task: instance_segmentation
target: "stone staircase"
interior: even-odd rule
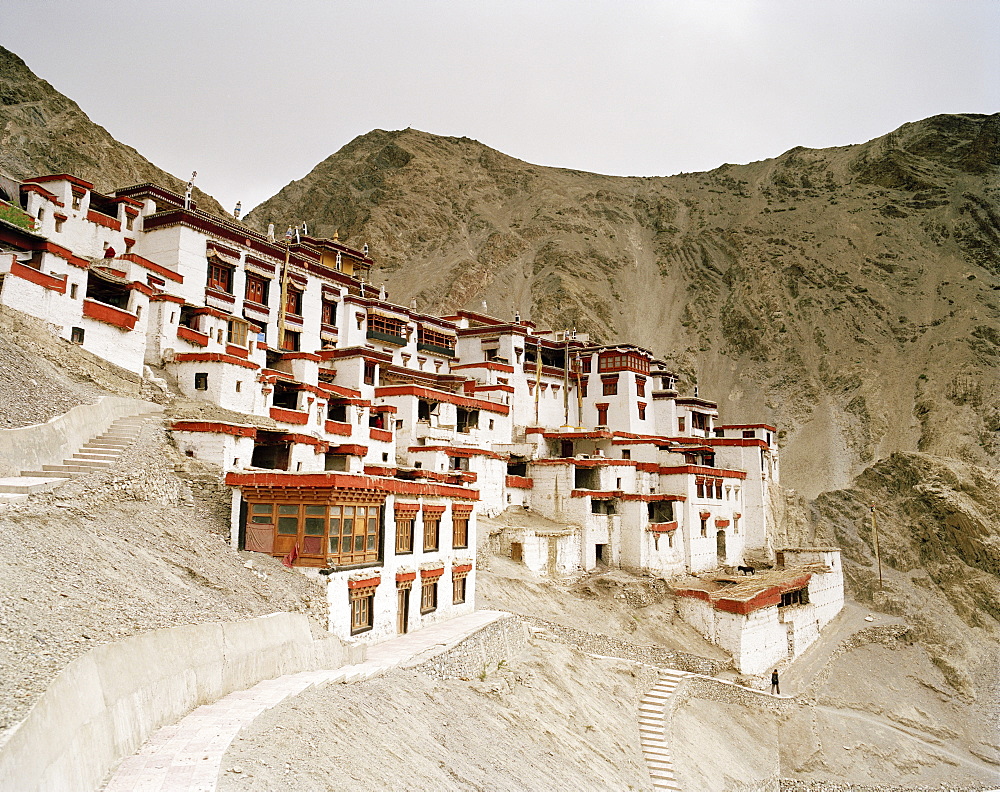
[[[671,752],[667,739],[665,714],[669,701],[674,694],[681,680],[691,675],[687,672],[666,669],[661,671],[658,682],[640,701],[638,719],[639,723],[640,741],[654,790],[668,790],[672,792],[679,792],[680,787],[675,778]]]
[[[41,465],[41,470],[21,472],[20,476],[0,478],[0,503],[24,499],[33,493],[51,490],[69,479],[112,467],[123,451],[131,445],[137,437],[143,425],[160,413],[145,413],[116,419],[104,433],[92,439],[60,464]]]

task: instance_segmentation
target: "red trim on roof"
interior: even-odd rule
[[[134,329],[137,319],[136,315],[131,313],[100,302],[84,299],[83,304],[83,315],[88,317],[117,327],[126,331],[130,331]]]
[[[40,186],[40,185],[28,183],[29,184],[22,184],[20,188],[22,192],[26,192],[35,193],[58,206],[64,207],[64,203],[53,193]],[[61,215],[61,219],[67,219],[65,215]],[[55,216],[60,217],[60,215]]]
[[[171,423],[171,430],[175,431],[198,432],[226,434],[241,437],[255,437],[257,431],[256,427],[221,422],[186,420],[179,420]]]
[[[117,231],[121,231],[121,224],[119,220],[103,214],[94,210],[88,210],[86,217],[88,221],[111,229]]]
[[[447,453],[449,456],[467,458],[475,456],[481,456],[494,459],[501,459],[502,457],[494,452],[485,449],[465,447],[443,446],[410,446],[407,451],[414,453],[426,451],[441,452]]]
[[[481,361],[481,362],[456,365],[451,365],[451,370],[454,371],[473,368],[478,369],[483,369],[489,371],[496,371],[510,374],[514,373],[514,367],[510,365],[500,363],[493,361]]]
[[[11,261],[10,274],[33,283],[49,290],[64,294],[66,293],[66,275],[60,276],[48,274],[27,266],[19,262],[16,259]]]
[[[509,414],[510,408],[506,405],[490,401],[460,396],[449,392],[413,385],[396,385],[376,388],[375,393],[376,397],[409,396],[428,399],[475,409],[479,409],[504,415]]]
[[[134,253],[125,253],[118,258],[132,262],[177,283],[183,283],[183,276],[176,272],[156,263]]]
[[[209,340],[208,335],[197,331],[183,325],[178,325],[176,334],[178,338],[204,347],[208,346]]]
[[[677,529],[678,525],[677,521],[670,521],[672,522],[652,523],[648,523],[647,530],[654,533],[663,533],[673,531]]]
[[[52,174],[39,176],[35,176],[25,180],[26,183],[34,182],[37,183],[44,183],[56,181],[67,181],[86,190],[92,190],[94,185],[78,177],[63,173],[59,174]]]
[[[247,360],[221,353],[199,353],[180,353],[175,355],[174,359],[174,363],[191,362],[220,363],[231,364],[250,369],[258,369],[258,365]]]
[[[424,569],[420,570],[420,575],[421,579],[438,579],[444,574],[444,568],[442,567],[438,569]]]
[[[422,510],[425,515],[442,515],[446,509],[446,505],[432,504],[423,504]]]
[[[325,429],[327,433],[345,436],[350,436],[352,433],[352,424],[348,422],[338,422],[330,420],[325,420]]]
[[[740,471],[691,465],[681,465],[679,466],[661,466],[658,472],[662,475],[702,475],[714,477],[745,479],[748,474],[744,471]]]
[[[272,406],[269,411],[269,415],[273,420],[281,422],[303,425],[308,424],[309,418],[309,413],[304,411],[294,410]]]
[[[592,497],[590,499],[605,500],[622,497],[624,493],[620,490],[610,491],[599,491],[579,489],[573,489],[570,496],[575,498],[582,497]]]
[[[464,574],[466,574],[472,570],[473,566],[470,562],[466,564],[454,565],[451,570],[453,576]]]
[[[529,477],[510,475],[505,476],[505,486],[510,488],[529,489],[533,489],[533,479]]]
[[[670,501],[675,502],[682,502],[687,500],[687,496],[683,495],[662,493],[650,494],[628,493],[622,496],[624,500],[629,501],[652,502]]]
[[[420,495],[476,500],[480,499],[478,491],[458,486],[404,481],[393,478],[386,478],[336,472],[306,473],[295,473],[283,471],[262,472],[229,472],[226,477],[226,483],[231,486],[248,487],[261,487],[362,490],[397,494]],[[452,511],[461,511],[460,504],[456,504]],[[468,511],[472,512],[473,506],[468,505]]]

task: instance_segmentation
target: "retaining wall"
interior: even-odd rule
[[[61,463],[90,439],[104,432],[116,419],[146,412],[162,412],[162,405],[134,398],[111,396],[106,396],[94,404],[79,405],[45,423],[12,429],[0,430],[0,476],[15,476],[25,470],[40,470],[42,465]]]
[[[146,739],[160,727],[172,723],[196,707],[268,679],[286,674],[361,662],[364,647],[347,647],[336,638],[314,639],[305,614],[280,613],[241,622],[195,625],[157,630],[99,647],[72,662],[59,674],[24,720],[0,739],[0,792],[77,792],[96,789],[122,759],[135,753]]]
[[[526,650],[528,643],[528,628],[521,619],[511,616],[506,616],[489,624],[464,640],[430,660],[415,666],[416,669],[443,679],[458,679],[469,680],[478,678],[503,665],[509,665]]]

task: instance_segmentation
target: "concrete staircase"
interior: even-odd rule
[[[672,757],[667,739],[665,714],[669,701],[674,694],[678,685],[683,678],[690,676],[688,672],[667,669],[660,672],[659,682],[640,700],[638,717],[639,723],[640,741],[654,790],[668,790],[672,792],[679,792],[680,788],[674,775]]]
[[[160,413],[145,413],[116,419],[103,434],[92,439],[60,464],[42,465],[39,471],[24,471],[17,477],[0,478],[0,503],[27,498],[32,493],[51,490],[70,478],[84,475],[113,466],[123,451],[132,444],[145,424],[153,417],[159,417]]]

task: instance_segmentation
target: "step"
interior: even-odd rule
[[[69,464],[63,464],[61,465],[43,465],[43,470],[48,474],[53,474],[63,472],[67,472],[73,474],[86,474],[96,472],[98,468],[81,465]]]
[[[44,477],[24,476],[0,478],[0,493],[7,494],[22,494],[26,495],[31,493],[50,490],[59,484],[63,483],[63,478],[50,476]]]
[[[66,479],[75,477],[79,474],[61,469],[61,465],[59,470],[29,471],[22,471],[22,477],[57,478]]]
[[[104,469],[114,467],[114,461],[103,461],[76,459],[64,459],[61,464],[71,466],[81,466],[90,469]]]
[[[79,451],[94,451],[100,453],[119,453],[129,447],[131,443],[90,442],[81,447]]]
[[[28,499],[28,494],[22,493],[0,493],[0,504],[5,503]]]
[[[665,782],[667,781],[660,781],[653,779],[653,790],[664,790],[668,792],[681,792],[681,788],[673,781]]]
[[[96,461],[114,462],[119,458],[120,454],[96,453],[88,451],[82,451],[72,455],[73,459],[78,459]]]

